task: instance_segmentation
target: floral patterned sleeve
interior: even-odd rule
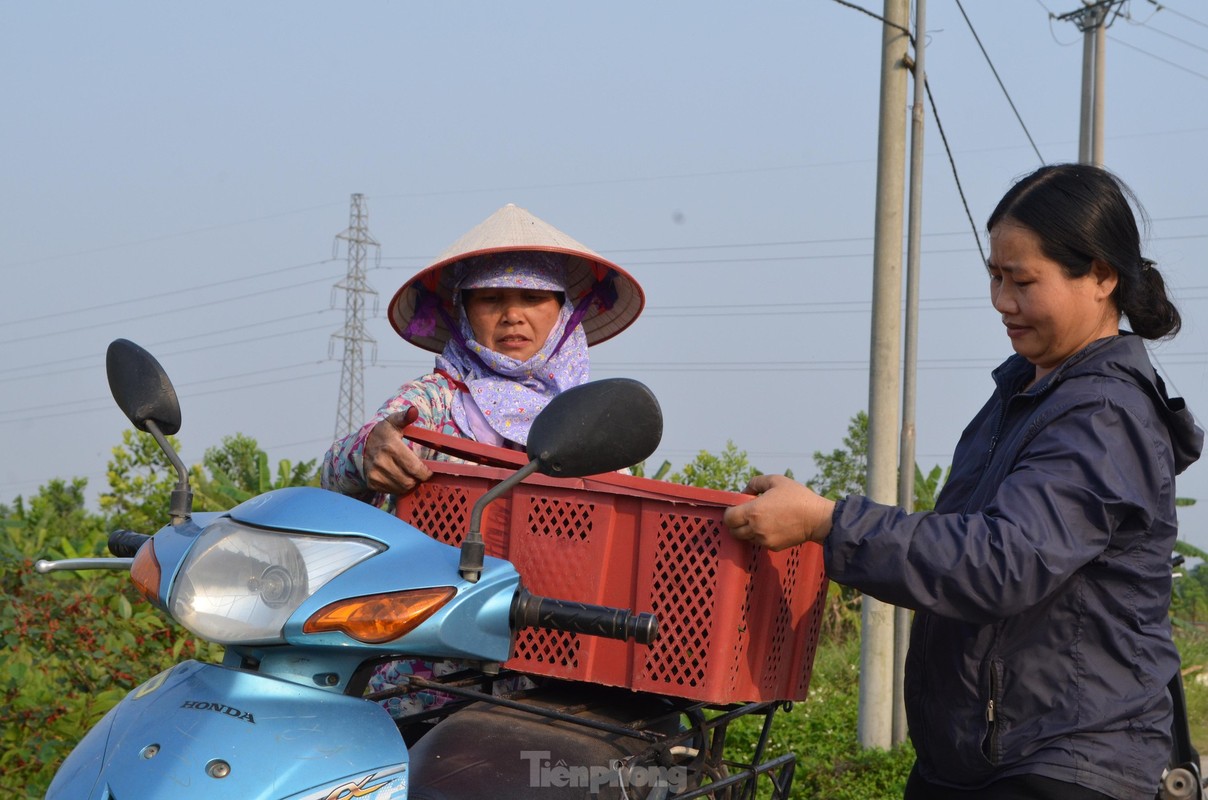
[[[443,373],[433,373],[404,384],[395,395],[386,401],[369,421],[358,430],[334,442],[324,457],[320,483],[324,488],[378,505],[381,497],[367,486],[363,474],[363,454],[365,443],[374,426],[392,414],[414,406],[419,413],[416,423],[421,427],[457,436],[465,437],[452,419],[452,404],[455,390]],[[425,448],[412,445],[421,458],[432,458],[433,453]]]

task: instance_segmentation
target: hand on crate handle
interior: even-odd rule
[[[818,495],[807,487],[789,478],[779,475],[760,475],[751,479],[746,489],[747,493],[756,495],[755,499],[733,506],[724,512],[723,522],[736,538],[777,551],[809,541],[821,542],[829,533],[836,503]]]
[[[401,434],[408,440],[466,461],[489,466],[508,468],[521,467],[528,463],[528,457],[524,452],[480,443],[473,440],[457,437],[408,424]]]
[[[410,447],[404,437],[404,430],[418,418],[418,410],[412,406],[404,410],[390,415],[375,425],[366,440],[362,458],[362,470],[369,488],[374,491],[398,495],[406,494],[414,490],[418,484],[432,477],[431,470]]]

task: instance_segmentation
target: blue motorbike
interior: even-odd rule
[[[187,660],[149,679],[126,696],[81,740],[57,773],[46,796],[52,800],[156,800],[162,798],[313,800],[492,797],[752,797],[757,782],[771,785],[771,797],[787,797],[793,776],[793,755],[764,758],[774,715],[785,703],[717,705],[599,685],[520,676],[503,669],[518,630],[528,627],[651,643],[659,637],[658,620],[648,613],[535,596],[511,562],[485,555],[479,525],[485,506],[534,472],[567,478],[610,472],[643,460],[656,449],[663,426],[658,404],[646,387],[627,379],[600,380],[562,393],[534,421],[527,447],[529,461],[475,504],[461,548],[443,544],[389,513],[315,487],[273,490],[222,513],[193,513],[187,470],[166,439],[181,427],[176,392],[156,359],[132,342],[117,340],[108,347],[107,372],[115,400],[136,427],[153,435],[180,475],[170,503],[171,522],[153,536],[117,530],[108,541],[115,558],[39,561],[37,570],[126,569],[142,596],[196,636],[226,648],[221,665]],[[402,658],[450,661],[460,668],[439,678],[413,678],[393,692],[439,691],[454,699],[438,708],[395,721],[379,702],[388,693],[366,694],[369,677],[381,663]],[[727,755],[726,732],[731,720],[750,715],[764,716],[753,758],[737,761]]]

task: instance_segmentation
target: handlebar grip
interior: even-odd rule
[[[591,635],[621,640],[632,639],[639,644],[650,644],[659,638],[659,624],[655,614],[542,597],[531,594],[522,588],[513,601],[511,616],[513,628],[532,627]]]
[[[108,541],[108,548],[111,554],[120,558],[130,558],[135,556],[141,545],[152,537],[125,529],[119,529],[110,533]]]

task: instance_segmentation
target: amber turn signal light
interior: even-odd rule
[[[453,587],[435,587],[350,598],[327,605],[311,616],[303,625],[304,634],[337,631],[364,643],[377,644],[397,639],[417,627],[447,603],[457,593]]]
[[[159,596],[159,589],[162,575],[160,565],[154,551],[154,541],[150,538],[138,549],[131,566],[131,579],[141,596],[153,604],[160,605]]]

